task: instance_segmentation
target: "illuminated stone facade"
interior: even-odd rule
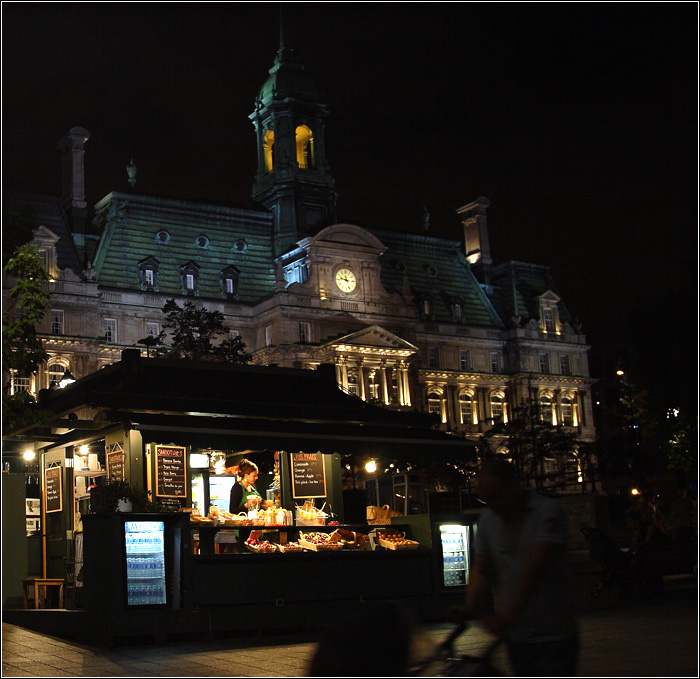
[[[488,200],[482,197],[457,209],[464,229],[453,240],[336,223],[336,189],[325,159],[325,109],[299,63],[282,48],[254,105],[251,118],[258,145],[258,166],[252,195],[263,207],[259,210],[247,210],[118,192],[111,193],[95,204],[92,231],[83,224],[83,147],[90,133],[74,127],[64,144],[64,181],[70,193],[59,200],[5,194],[3,203],[11,215],[32,208],[38,224],[34,244],[41,250],[53,279],[51,309],[39,329],[51,359],[28,384],[18,381],[13,388],[45,389],[66,370],[79,378],[118,360],[124,347],[144,347],[139,341],[162,330],[164,302],[189,300],[222,313],[230,332],[240,334],[257,365],[315,368],[322,363],[335,364],[339,387],[361,398],[396,408],[436,412],[444,428],[475,440],[496,421],[506,420],[528,396],[538,404],[543,418],[576,431],[583,442],[594,439],[586,340],[563,302],[546,266],[515,262],[492,265],[486,218]],[[13,281],[3,280],[4,295]]]

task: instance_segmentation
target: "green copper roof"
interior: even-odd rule
[[[387,248],[380,260],[382,266],[381,279],[387,290],[403,292],[406,276],[417,304],[429,298],[433,311],[432,320],[451,323],[454,319],[453,310],[454,304],[461,304],[463,324],[502,327],[502,322],[471,271],[461,251],[460,242],[436,238],[368,229],[381,240]]]
[[[164,295],[183,295],[181,268],[192,263],[198,267],[197,297],[227,299],[220,284],[220,273],[232,266],[238,271],[238,293],[234,301],[253,303],[274,292],[275,273],[272,261],[272,215],[268,213],[114,192],[108,195],[96,206],[97,214],[95,221],[104,231],[93,263],[100,286],[123,289],[144,290],[139,265],[148,258],[155,260],[157,268],[156,293]]]
[[[540,313],[539,297],[550,290],[561,297],[552,278],[550,270],[547,266],[515,261],[509,261],[494,267],[492,273],[493,292],[492,299],[495,307],[504,320],[518,315],[524,320],[534,319],[539,321]],[[559,316],[562,322],[571,323],[571,317],[563,302],[558,302]]]

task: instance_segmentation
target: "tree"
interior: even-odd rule
[[[497,423],[487,432],[480,437],[479,446],[480,456],[484,457],[495,454],[497,446],[502,445],[507,448],[509,456],[518,470],[524,483],[534,479],[536,487],[541,489],[546,484],[564,489],[569,483],[567,476],[571,461],[581,465],[580,444],[574,432],[561,426],[556,426],[543,421],[536,403],[530,399],[514,409],[510,421]],[[546,460],[556,461],[557,472],[551,473],[546,472]]]
[[[245,351],[245,345],[239,336],[231,338],[223,323],[225,317],[218,311],[209,311],[188,301],[181,307],[172,299],[167,301],[163,309],[166,319],[163,325],[164,330],[154,339],[145,338],[139,342],[145,344],[150,354],[151,347],[155,355],[173,355],[192,360],[210,359],[233,363],[245,363],[251,361],[251,355]],[[164,343],[166,329],[171,330],[171,344],[169,348]],[[222,342],[215,343],[221,336],[226,337]]]
[[[37,372],[40,365],[49,358],[37,334],[36,328],[45,315],[51,295],[45,287],[48,277],[37,248],[27,245],[22,245],[17,248],[4,267],[5,274],[17,279],[9,294],[9,304],[3,309],[2,320],[3,400],[3,426],[10,431],[44,419],[33,397],[29,392],[10,395],[13,374],[19,377],[29,377]]]

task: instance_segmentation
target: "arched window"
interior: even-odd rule
[[[439,389],[433,388],[427,393],[428,408],[428,412],[438,414],[442,423],[446,423],[446,412],[443,393]]]
[[[298,164],[301,169],[309,169],[314,167],[314,148],[313,135],[311,129],[305,125],[301,125],[296,128],[296,157]]]
[[[548,424],[556,424],[556,419],[553,404],[553,396],[549,393],[542,393],[539,398],[540,414],[541,421]]]
[[[507,416],[505,398],[504,394],[500,392],[495,392],[491,394],[490,402],[491,406],[491,414],[494,424],[508,421]]]
[[[263,145],[266,171],[269,172],[273,170],[274,154],[273,150],[274,144],[274,131],[268,130],[265,132]]]
[[[566,394],[562,397],[561,406],[561,412],[562,424],[565,426],[571,426],[573,427],[578,426],[578,415],[576,406],[575,397],[573,394]]]
[[[459,395],[460,411],[460,420],[462,424],[477,424],[478,422],[476,409],[473,394],[469,392],[464,392]]]
[[[51,387],[52,384],[59,384],[63,378],[65,373],[68,369],[69,366],[65,363],[59,360],[54,359],[47,365],[47,378],[48,382],[47,387]]]

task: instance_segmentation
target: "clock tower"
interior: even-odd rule
[[[324,126],[327,113],[325,105],[319,102],[316,88],[298,60],[293,49],[285,45],[283,37],[268,78],[262,87],[256,100],[254,112],[249,116],[255,129],[257,140],[257,169],[252,194],[253,199],[272,211],[274,216],[274,255],[278,256],[289,250],[303,237],[315,234],[320,229],[335,222],[337,197],[334,180],[329,171],[325,155]]]

